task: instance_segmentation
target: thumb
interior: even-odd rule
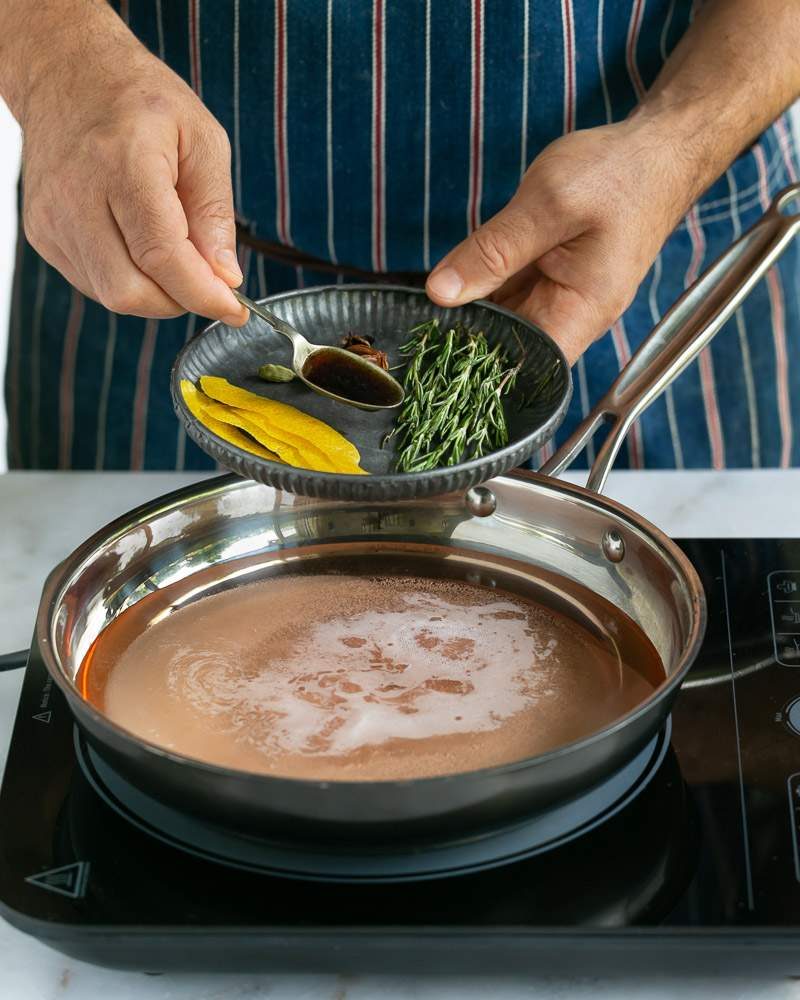
[[[226,133],[221,127],[193,135],[186,157],[181,160],[176,188],[187,218],[189,238],[217,275],[232,287],[237,287],[244,281],[236,253],[236,237],[231,180],[230,148]]]
[[[453,306],[488,296],[524,267],[537,259],[560,242],[562,234],[555,220],[548,217],[547,211],[537,211],[535,206],[517,196],[500,212],[481,226],[440,261],[427,280],[426,289],[431,299],[442,305]]]

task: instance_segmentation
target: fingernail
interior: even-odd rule
[[[464,287],[464,283],[457,271],[452,266],[446,266],[432,275],[428,280],[428,290],[444,300],[454,300],[460,295]]]
[[[216,251],[216,259],[220,266],[230,273],[232,276],[237,277],[241,282],[243,279],[243,275],[238,262],[236,255],[232,250],[226,248]]]

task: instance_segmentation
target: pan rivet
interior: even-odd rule
[[[480,517],[487,517],[492,515],[496,511],[497,503],[496,498],[492,491],[484,486],[478,486],[470,489],[467,493],[465,499],[467,509],[474,515]]]
[[[604,553],[608,560],[614,563],[618,563],[623,560],[625,553],[625,547],[623,539],[616,530],[610,529],[605,532],[602,541],[602,548]]]

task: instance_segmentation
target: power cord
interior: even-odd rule
[[[0,654],[0,672],[23,668],[27,664],[29,653],[27,649],[4,654]]]

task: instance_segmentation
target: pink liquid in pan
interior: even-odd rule
[[[530,757],[598,731],[643,701],[666,677],[659,655],[640,627],[596,597],[596,620],[609,623],[600,631],[525,595],[464,582],[423,577],[323,574],[276,577],[206,596],[170,614],[157,614],[165,603],[162,591],[141,600],[102,631],[84,661],[76,681],[85,697],[112,720],[146,741],[189,757],[240,770],[307,779],[360,781],[427,777],[489,767]],[[192,585],[190,581],[169,587],[171,607]]]

